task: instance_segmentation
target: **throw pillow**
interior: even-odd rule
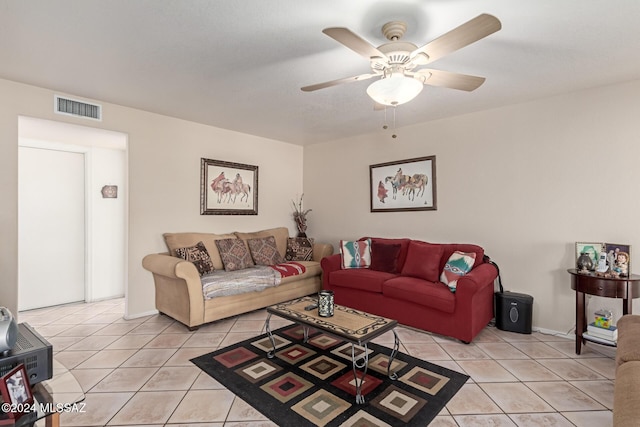
[[[401,244],[388,244],[372,241],[371,248],[371,262],[370,269],[373,270],[396,274],[398,273],[398,261],[401,248]]]
[[[224,265],[225,271],[233,271],[247,268],[255,264],[254,263],[243,240],[239,239],[223,239],[214,241],[217,246]]]
[[[401,275],[419,278],[432,282],[437,282],[439,275],[439,268],[444,249],[442,245],[429,243],[418,241],[410,241],[407,256]]]
[[[440,278],[440,281],[447,285],[452,292],[455,292],[459,278],[468,273],[472,268],[475,262],[476,254],[474,253],[466,253],[459,251],[455,251],[450,257],[445,265]]]
[[[340,248],[342,268],[344,269],[357,268],[369,268],[371,261],[371,239],[364,239],[366,240],[352,241],[340,241]]]
[[[282,263],[283,259],[278,251],[274,235],[262,238],[256,238],[247,240],[250,252],[254,262],[257,265],[274,265]]]
[[[313,250],[314,238],[295,237],[293,238],[288,238],[287,243],[286,255],[285,257],[286,261],[313,261]]]
[[[176,256],[194,264],[200,276],[210,273],[214,271],[214,267],[208,252],[202,241],[199,241],[195,246],[179,248],[175,249]]]

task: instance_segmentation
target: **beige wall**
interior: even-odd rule
[[[533,325],[537,327],[566,333],[575,323],[575,298],[566,269],[574,266],[574,245],[576,241],[626,243],[639,247],[632,255],[631,268],[640,274],[640,228],[636,227],[640,203],[638,184],[640,180],[639,156],[640,81],[636,81],[453,118],[400,129],[396,140],[387,132],[373,130],[371,135],[307,147],[305,151],[304,177],[307,206],[313,208],[308,234],[335,244],[341,239],[357,238],[366,235],[417,238],[435,242],[470,242],[480,244],[501,268],[505,289],[534,295]],[[369,213],[369,165],[436,154],[438,211]],[[593,298],[589,308],[611,307],[621,314],[621,303],[610,299]],[[403,120],[400,106],[397,119]]]
[[[17,174],[18,117],[22,115],[122,132],[128,135],[128,177],[129,200],[127,274],[128,315],[133,316],[154,310],[154,294],[151,274],[141,267],[141,259],[145,254],[167,250],[161,237],[163,232],[194,231],[226,232],[236,230],[248,231],[277,226],[288,226],[293,234],[295,229],[291,216],[290,201],[302,192],[302,147],[149,113],[102,102],[104,117],[102,123],[53,114],[53,91],[0,80],[0,93],[7,102],[0,103],[0,231],[3,243],[0,247],[0,304],[5,305],[15,312],[17,305]],[[199,209],[200,157],[257,165],[259,169],[259,216],[200,216]]]

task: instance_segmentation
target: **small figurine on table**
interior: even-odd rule
[[[616,248],[616,254],[617,252],[616,259],[614,269],[620,276],[624,277],[628,277],[628,270],[629,256],[626,252],[620,251]]]

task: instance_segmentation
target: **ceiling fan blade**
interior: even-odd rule
[[[357,81],[366,80],[379,75],[372,73],[370,74],[364,74],[356,76],[339,79],[317,84],[306,86],[301,88],[302,91],[309,92],[329,87],[345,83],[349,83]]]
[[[433,86],[444,87],[466,91],[472,91],[476,89],[484,83],[485,78],[476,76],[462,74],[446,71],[431,69],[422,69],[412,74],[420,80],[423,76],[425,79],[424,84]]]
[[[368,42],[347,28],[339,27],[332,27],[323,29],[323,33],[359,54],[367,59],[370,59],[376,57],[387,58],[385,54],[380,51]]]
[[[501,22],[494,16],[487,14],[482,14],[452,30],[412,52],[410,57],[413,58],[420,54],[426,54],[428,57],[418,63],[422,64],[427,64],[477,41],[501,29]]]

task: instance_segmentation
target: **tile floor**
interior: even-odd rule
[[[72,371],[86,393],[85,413],[62,413],[62,426],[145,426],[258,427],[275,425],[189,362],[191,358],[262,333],[267,312],[260,310],[210,324],[192,332],[166,316],[158,315],[130,320],[123,320],[124,299],[116,299],[89,304],[73,304],[18,313],[19,321],[28,323],[49,340],[54,347],[55,359]],[[404,352],[470,375],[470,379],[433,422],[431,426],[594,426],[603,427],[612,425],[613,384],[615,368],[615,349],[589,343],[579,357],[574,353],[574,340],[535,332],[530,335],[505,332],[488,326],[470,345],[400,326],[398,330]],[[375,341],[390,345],[392,334]],[[272,318],[273,327],[285,326],[286,322],[277,325]]]

